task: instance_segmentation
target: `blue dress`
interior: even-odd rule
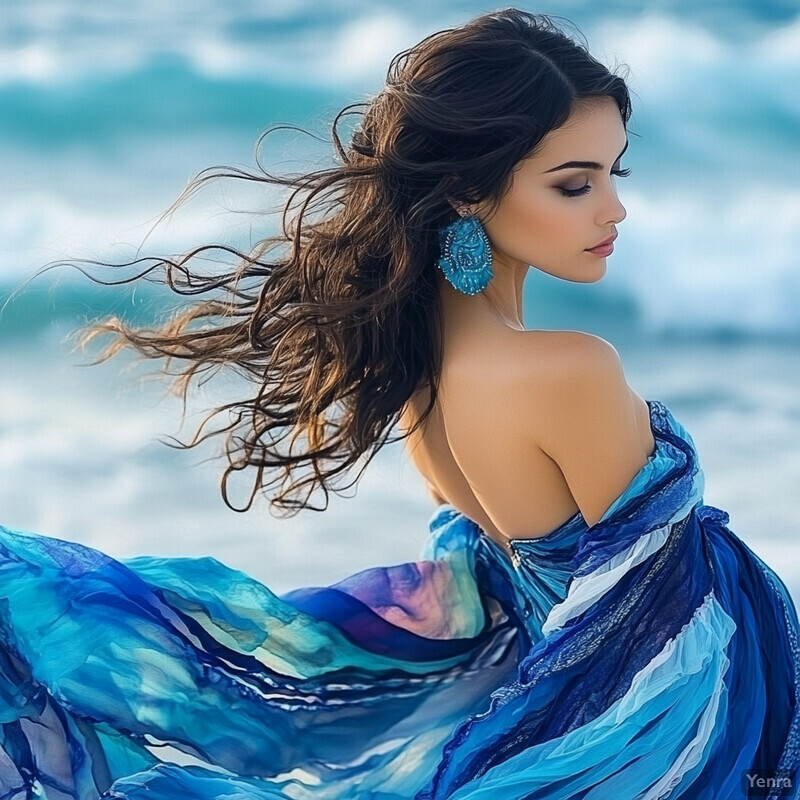
[[[797,612],[782,580],[727,527],[728,514],[702,502],[704,479],[691,436],[660,401],[648,401],[656,448],[642,469],[594,527],[577,514],[543,538],[512,540],[512,556],[452,506],[440,505],[430,519],[430,537],[418,562],[367,569],[331,586],[296,589],[280,597],[247,575],[210,558],[112,557],[76,543],[0,527],[0,798],[94,798],[236,800],[352,798],[356,800],[627,800],[635,798],[741,799],[744,773],[779,769],[790,780],[800,763],[800,653]],[[795,796],[777,788],[770,796]]]

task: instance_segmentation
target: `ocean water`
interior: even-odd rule
[[[216,486],[223,464],[212,450],[176,452],[158,441],[178,428],[181,405],[156,382],[143,383],[125,359],[83,369],[63,338],[83,321],[114,311],[142,321],[171,299],[144,286],[133,293],[94,285],[76,274],[58,269],[23,287],[26,277],[48,261],[69,258],[121,259],[178,252],[209,241],[247,246],[275,227],[265,212],[281,197],[231,180],[207,187],[166,221],[159,218],[198,171],[217,164],[254,169],[256,138],[272,123],[299,124],[323,140],[288,131],[271,136],[259,154],[268,169],[293,172],[327,163],[332,152],[325,138],[335,111],[380,89],[391,56],[428,34],[495,7],[463,0],[390,2],[197,2],[187,7],[135,1],[118,10],[95,0],[5,2],[0,38],[0,361],[4,378],[0,406],[0,507],[4,524],[86,542],[114,553],[212,554],[265,580],[277,589],[333,580],[365,566],[417,558],[432,505],[398,445],[379,454],[350,498],[332,498],[330,509],[277,521],[262,503],[243,515],[227,509]],[[794,1],[730,0],[708,3],[563,0],[524,8],[565,17],[577,24],[597,58],[624,71],[634,92],[631,145],[622,162],[633,174],[617,184],[628,214],[602,282],[576,286],[533,271],[526,286],[526,324],[533,328],[579,328],[607,337],[621,353],[629,382],[643,397],[664,400],[693,434],[706,474],[706,502],[729,510],[732,528],[777,569],[800,598],[800,122],[800,10]],[[208,406],[211,398],[198,390],[192,414]]]

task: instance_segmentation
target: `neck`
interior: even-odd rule
[[[486,324],[501,324],[508,328],[525,331],[522,308],[523,286],[529,267],[525,264],[514,268],[503,265],[493,264],[494,275],[485,289],[476,295],[467,295],[454,288],[446,279],[441,271],[437,270],[442,312],[445,319],[456,319],[461,323],[469,325]]]

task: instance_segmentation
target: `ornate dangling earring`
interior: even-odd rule
[[[439,230],[439,239],[441,254],[438,265],[449,282],[458,290],[469,295],[474,295],[485,289],[494,274],[491,268],[492,260],[491,246],[486,231],[477,217],[462,207],[458,209],[459,219]]]

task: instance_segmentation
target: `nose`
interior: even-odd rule
[[[598,222],[600,227],[606,227],[610,224],[615,224],[623,221],[627,217],[627,212],[623,204],[621,203],[614,187],[612,187],[609,196],[609,201],[603,204],[598,216]]]

